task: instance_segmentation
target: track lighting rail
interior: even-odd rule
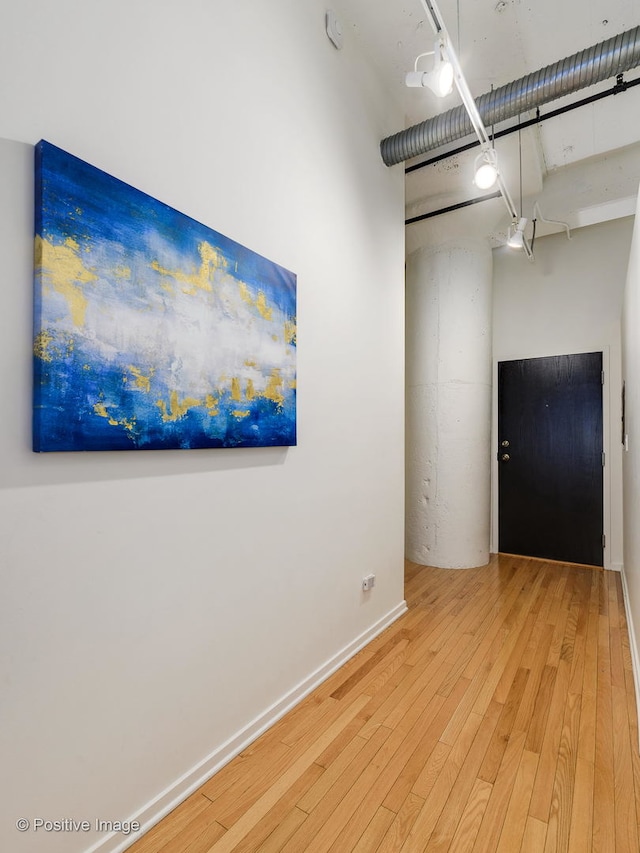
[[[453,69],[454,81],[470,122],[482,148],[485,153],[491,150],[491,141],[477,105],[470,90],[448,32],[445,25],[436,0],[422,0],[422,4],[429,17],[431,25],[444,46],[444,52]],[[496,182],[501,196],[513,221],[519,222],[520,218],[500,170],[496,168]],[[522,247],[528,259],[533,261],[533,255],[528,241],[523,233]],[[497,159],[494,165],[497,167]]]

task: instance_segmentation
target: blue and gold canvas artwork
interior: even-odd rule
[[[35,451],[66,451],[280,446],[296,444],[296,275],[142,192],[42,140],[36,147],[35,309],[33,447]]]

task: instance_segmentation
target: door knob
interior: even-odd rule
[[[508,462],[510,459],[510,455],[507,453],[502,453],[500,459],[501,457],[501,461],[506,462]]]
[[[505,448],[509,447],[510,446],[510,442],[506,439],[501,442],[501,446]]]

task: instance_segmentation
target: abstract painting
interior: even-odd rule
[[[36,147],[36,170],[33,449],[39,452],[105,450],[287,446],[296,444],[296,275],[200,223],[43,140]]]

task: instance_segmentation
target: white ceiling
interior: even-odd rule
[[[640,85],[626,92],[554,118],[525,131],[496,141],[501,167],[514,202],[520,205],[520,177],[523,185],[522,211],[528,216],[536,199],[546,218],[561,219],[574,227],[629,214],[640,182]],[[640,0],[437,0],[473,96],[480,95],[640,24]],[[413,68],[416,55],[433,49],[434,35],[421,0],[336,0],[334,6],[345,32],[345,50],[353,38],[377,68],[382,83],[403,106],[406,128],[460,104],[457,92],[440,100],[427,89],[408,89],[404,84],[405,73]],[[454,156],[406,176],[407,216],[413,216],[481,195],[472,182],[474,152]],[[464,217],[467,222],[481,221],[493,246],[503,242],[509,222],[504,205],[498,200],[471,207]],[[408,250],[421,245],[423,233],[437,234],[444,224],[434,219],[407,227]],[[541,107],[542,113],[610,88],[616,81],[612,79]],[[640,76],[639,67],[623,75],[627,81]],[[417,157],[413,162],[429,159],[440,150]],[[516,123],[515,119],[494,128],[500,130]],[[473,140],[469,136],[449,148]],[[440,219],[451,221],[452,213]],[[421,68],[429,69],[427,58]]]

